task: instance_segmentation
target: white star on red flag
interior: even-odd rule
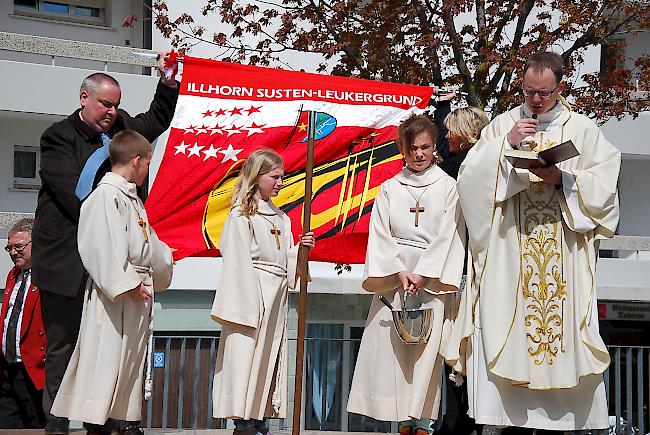
[[[249,127],[242,127],[241,130],[247,130],[248,132],[247,136],[250,136],[255,133],[265,133],[262,127],[266,124],[263,124],[259,125],[253,122]]]
[[[240,129],[237,127],[233,125],[232,128],[228,129],[224,128],[224,131],[228,132],[228,137],[232,136],[234,134],[241,133]]]
[[[227,149],[225,150],[220,150],[219,152],[223,154],[224,154],[223,163],[227,160],[232,160],[236,163],[238,161],[237,156],[242,150],[243,149],[234,149],[232,145],[233,144],[229,144]]]
[[[174,155],[181,154],[185,155],[186,148],[187,149],[189,146],[189,144],[185,144],[184,142],[180,142],[182,143],[176,146],[175,147],[176,151],[174,154]]]
[[[188,149],[189,152],[188,157],[194,155],[195,155],[198,157],[200,157],[200,151],[205,147],[203,146],[199,146],[198,143],[195,143],[194,146]]]
[[[202,152],[205,156],[203,160],[204,161],[208,160],[210,158],[217,158],[217,152],[222,148],[220,147],[214,148],[211,144],[208,150],[202,151]]]

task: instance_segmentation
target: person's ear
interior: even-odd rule
[[[80,104],[82,108],[84,108],[89,97],[89,95],[87,91],[81,91],[80,96]]]
[[[558,88],[558,95],[563,95],[564,92],[566,88],[566,84],[565,80],[561,80],[559,85]]]

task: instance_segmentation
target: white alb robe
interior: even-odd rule
[[[285,418],[287,403],[287,340],[288,286],[294,287],[296,281],[297,247],[293,243],[290,218],[270,202],[259,200],[257,213],[251,216],[241,216],[241,207],[235,206],[230,212],[223,227],[219,248],[224,261],[219,285],[212,308],[212,318],[222,325],[213,384],[213,417],[218,418],[263,419],[264,417]],[[273,232],[273,224],[281,232],[278,236],[279,250]]]
[[[371,216],[363,288],[374,293],[360,347],[347,407],[348,411],[387,421],[403,421],[412,418],[437,418],[440,400],[440,385],[443,361],[439,352],[453,293],[458,291],[463,270],[465,228],[454,180],[435,165],[417,174],[407,169],[383,183],[375,200]],[[434,308],[434,317],[431,336],[426,344],[408,345],[401,342],[393,326],[391,311],[378,300],[381,295],[387,298],[395,308],[399,308],[404,291],[397,275],[402,270],[423,276],[425,281],[419,294],[425,308]],[[417,201],[424,211],[419,213],[418,226],[415,226],[415,209]]]
[[[104,424],[108,418],[129,421],[140,421],[143,395],[144,368],[147,352],[152,305],[153,301],[134,301],[126,292],[143,283],[151,293],[166,289],[171,283],[173,262],[171,249],[160,240],[149,225],[144,207],[136,192],[136,185],[109,171],[102,179],[96,188],[82,205],[78,233],[78,248],[83,263],[90,276],[87,286],[78,340],[51,411],[53,415],[94,424]]]
[[[609,353],[599,334],[595,288],[596,239],[612,237],[618,222],[617,180],[620,166],[620,152],[606,141],[595,124],[585,117],[572,112],[562,102],[538,118],[541,124],[531,146],[537,151],[571,139],[581,155],[557,164],[562,173],[563,188],[557,190],[527,171],[513,168],[502,155],[507,146],[507,134],[518,119],[531,116],[526,106],[520,106],[497,117],[482,132],[481,139],[470,151],[460,170],[458,188],[469,233],[470,261],[467,290],[463,295],[460,308],[446,356],[449,363],[468,374],[469,414],[482,424],[529,427],[557,430],[572,430],[608,427],[608,415],[602,374],[610,363]]]

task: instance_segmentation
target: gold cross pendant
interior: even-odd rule
[[[273,222],[273,227],[270,231],[275,237],[276,246],[278,250],[281,248],[280,242],[279,235],[281,235],[281,230],[277,229],[276,225]]]
[[[146,227],[147,227],[147,223],[145,222],[143,218],[140,218],[138,222],[138,225],[141,227],[145,241],[148,241],[149,238],[148,235]]]
[[[417,201],[415,207],[410,208],[410,212],[413,213],[415,213],[415,226],[418,227],[419,223],[419,213],[425,211],[425,209],[419,205],[419,201]]]

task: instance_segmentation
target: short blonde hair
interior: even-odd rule
[[[267,148],[260,148],[251,153],[247,158],[243,165],[233,191],[232,200],[232,205],[241,205],[241,216],[253,216],[257,211],[257,199],[255,195],[257,192],[257,177],[270,172],[275,168],[284,167],[284,160],[278,153],[271,149]]]
[[[463,107],[453,111],[444,119],[444,125],[450,132],[459,137],[462,143],[467,144],[467,149],[471,148],[479,139],[481,131],[490,121],[483,111],[475,107]]]

